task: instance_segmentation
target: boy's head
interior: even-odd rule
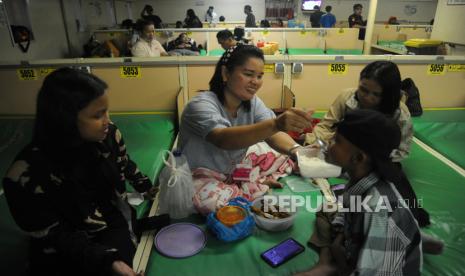
[[[361,4],[355,4],[353,7],[354,14],[359,15],[361,15],[363,7]]]
[[[219,31],[216,36],[217,38],[218,44],[220,44],[225,51],[231,47],[236,45],[236,40],[235,40],[232,32],[228,30],[221,30],[223,31]]]
[[[328,151],[328,158],[330,162],[342,167],[350,173],[361,167],[376,171],[381,175],[390,174],[394,168],[391,159],[391,152],[399,146],[401,138],[401,133],[398,125],[391,119],[379,112],[374,110],[358,109],[360,110],[349,111],[345,116],[342,121],[336,124],[336,136]]]
[[[325,9],[326,12],[329,13],[332,11],[332,6],[326,6]]]

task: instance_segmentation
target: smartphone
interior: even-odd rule
[[[284,263],[295,256],[301,253],[305,250],[304,246],[292,238],[288,238],[290,239],[285,240],[277,245],[269,249],[261,254],[261,258],[271,266],[273,267],[277,267]]]
[[[345,184],[340,184],[336,185],[332,185],[331,188],[332,191],[336,198],[343,195],[345,188]]]
[[[338,197],[343,195],[345,187],[345,184],[336,184],[338,185],[334,185],[330,186],[331,190],[332,193],[335,198],[338,199]],[[323,196],[325,196],[325,193],[324,195],[323,190],[320,191]]]

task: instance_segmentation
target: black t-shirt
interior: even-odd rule
[[[351,14],[348,19],[349,23],[349,27],[352,28],[356,25],[365,26],[366,24],[361,15]],[[365,36],[366,29],[364,28],[360,28],[359,33],[359,40],[364,40]]]
[[[351,14],[348,19],[349,23],[349,27],[351,28],[355,25],[359,25],[364,26],[365,24],[361,15]]]
[[[310,17],[311,27],[312,27],[316,28],[321,27],[320,20],[324,12],[318,10],[313,13],[312,13]]]
[[[159,16],[155,15],[146,15],[142,17],[144,18],[142,19],[147,20],[153,22],[156,29],[161,29],[162,27],[161,22],[162,24],[162,21]]]

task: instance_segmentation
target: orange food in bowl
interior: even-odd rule
[[[246,211],[244,208],[237,206],[224,206],[218,210],[216,215],[218,220],[228,227],[230,227],[244,220],[246,216]]]

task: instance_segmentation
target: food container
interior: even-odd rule
[[[286,230],[292,226],[297,213],[297,209],[295,212],[287,211],[285,212],[289,213],[289,217],[283,218],[266,218],[260,215],[253,211],[255,209],[262,209],[263,201],[263,197],[255,199],[252,203],[252,214],[255,221],[258,227],[264,230],[269,231],[275,232],[282,231]],[[279,201],[279,197],[276,197],[278,203]],[[267,196],[267,198],[269,197],[271,196]],[[289,206],[284,206],[287,207]]]
[[[230,227],[244,220],[247,215],[247,211],[243,208],[238,206],[232,206],[228,205],[221,208],[217,211],[216,215],[218,220],[225,225],[229,227]]]
[[[297,155],[298,165],[300,170],[300,174],[304,177],[311,178],[319,178],[338,177],[341,173],[341,167],[328,163],[324,160],[324,156],[319,148],[304,148],[297,150]]]

